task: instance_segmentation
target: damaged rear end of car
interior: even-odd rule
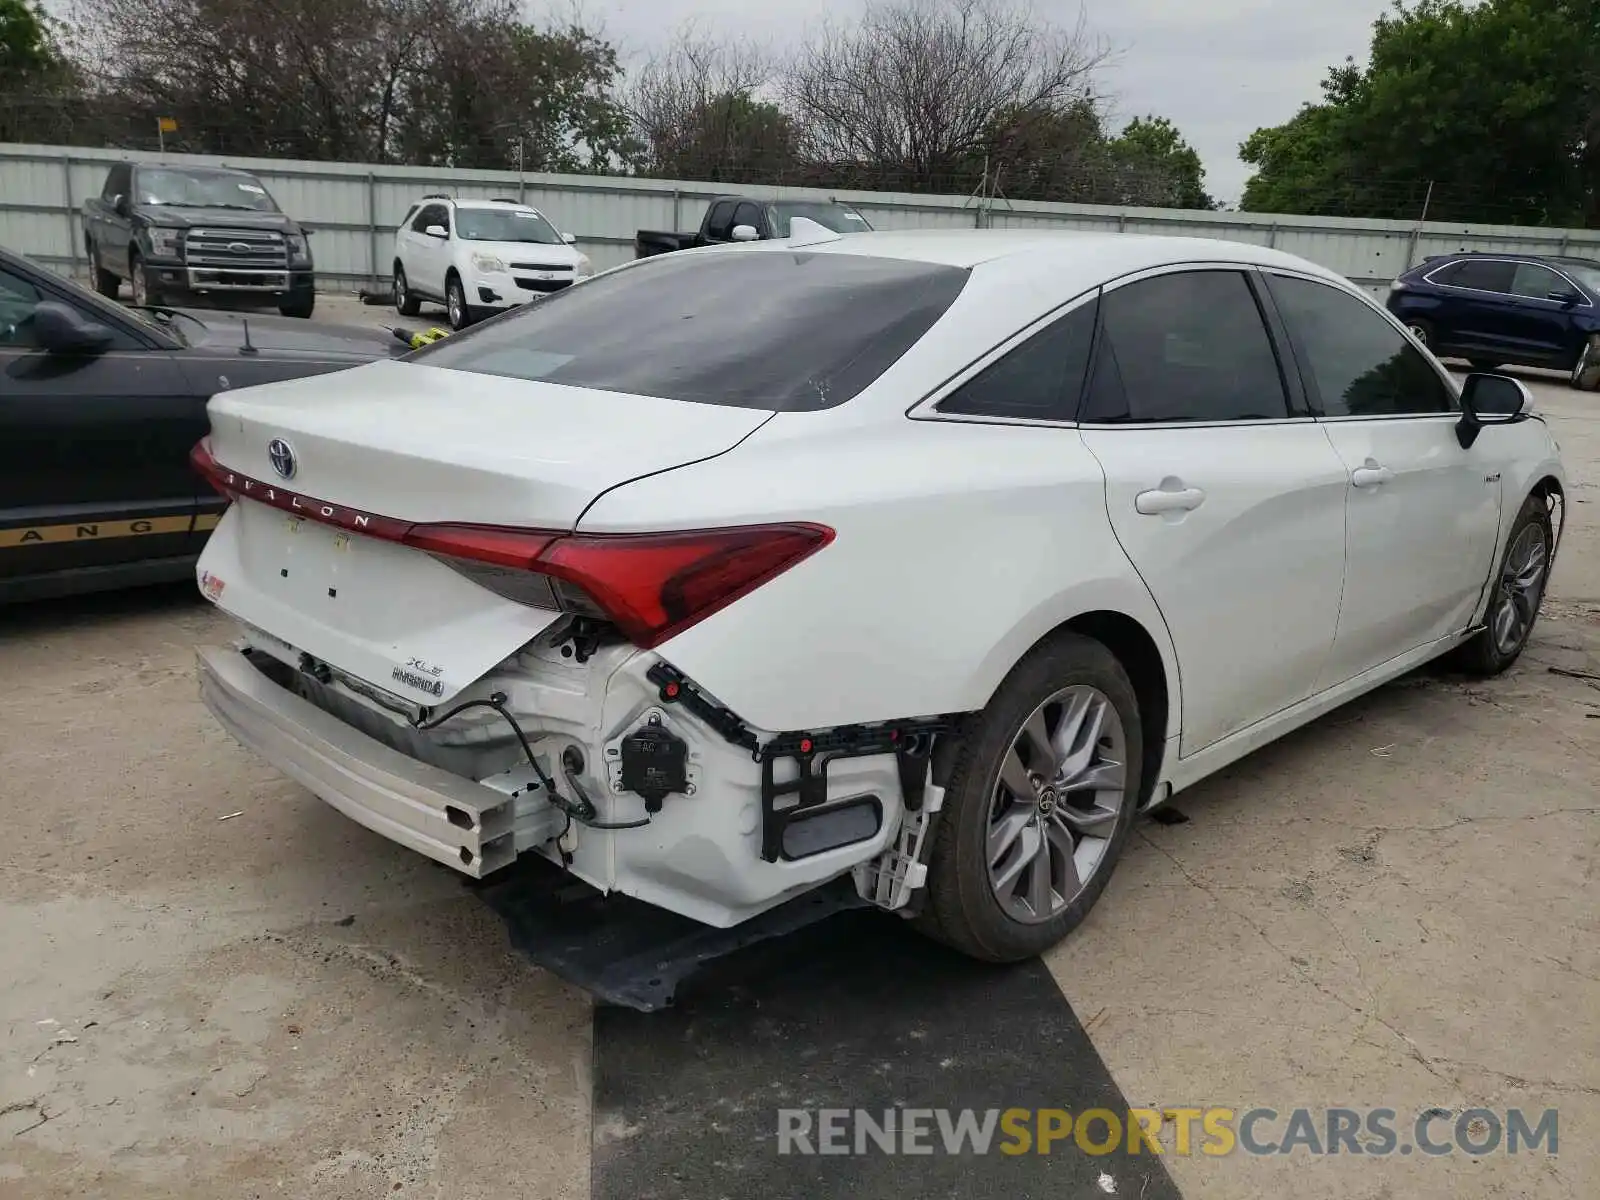
[[[770,352],[789,338],[782,321],[726,351],[748,391],[728,393],[729,364],[714,347],[684,346],[686,318],[750,292],[761,272],[795,270],[796,255],[765,255],[769,264],[696,274],[706,294],[684,299],[676,263],[642,282],[603,277],[401,362],[216,397],[210,436],[194,450],[193,465],[231,503],[197,567],[202,593],[240,625],[234,647],[200,651],[201,694],[229,733],[354,821],[466,875],[482,879],[533,853],[604,892],[620,892],[713,926],[730,927],[879,857],[901,836],[907,796],[919,802],[937,716],[814,733],[758,728],[672,662],[672,640],[828,552],[835,529],[800,512],[772,519],[687,522],[668,510],[653,531],[597,531],[584,518],[602,496],[733,453],[779,410],[843,402],[923,335],[960,289],[961,271],[842,257],[781,294],[786,318],[828,312],[853,295],[852,335],[833,349],[832,369],[784,364]]]

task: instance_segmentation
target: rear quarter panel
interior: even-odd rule
[[[661,646],[660,654],[748,721],[766,730],[794,730],[982,708],[1014,665],[1042,637],[1073,616],[1106,608],[1139,620],[1161,648],[1172,696],[1172,728],[1176,729],[1180,697],[1172,653],[1159,612],[1109,530],[1102,473],[1075,429],[900,420],[851,425],[845,410],[779,415],[737,449],[718,458],[623,485],[601,496],[578,526],[596,532],[632,532],[804,519],[834,527],[835,541],[806,561]]]

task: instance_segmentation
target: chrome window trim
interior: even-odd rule
[[[1588,292],[1563,271],[1547,262],[1531,258],[1492,256],[1473,256],[1448,259],[1423,275],[1422,279],[1431,286],[1450,291],[1508,299],[1537,301],[1548,304],[1560,303],[1543,297],[1526,296],[1513,292],[1501,292],[1461,286],[1437,281],[1432,278],[1434,274],[1463,262],[1483,262],[1504,263],[1516,266],[1536,266],[1551,271],[1565,281],[1580,298],[1580,303],[1571,307],[1578,308],[1594,308],[1593,303],[1588,298]]]

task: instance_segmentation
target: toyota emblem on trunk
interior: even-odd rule
[[[295,475],[297,467],[296,457],[291,446],[282,439],[274,439],[269,443],[268,450],[269,458],[275,471],[284,479],[291,479]]]

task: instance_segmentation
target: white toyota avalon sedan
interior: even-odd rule
[[[231,734],[356,822],[475,878],[539,854],[589,883],[725,928],[846,874],[863,895],[977,958],[1006,961],[1039,953],[1075,928],[1103,890],[1139,812],[1354,697],[1447,652],[1465,671],[1502,672],[1527,644],[1556,550],[1565,483],[1556,445],[1520,382],[1491,374],[1455,382],[1377,303],[1331,272],[1264,247],[1198,240],[1014,231],[831,233],[799,221],[790,239],[643,259],[394,362],[218,395],[194,463],[232,502],[198,564],[200,589],[239,623],[237,648],[200,653],[202,695]]]

